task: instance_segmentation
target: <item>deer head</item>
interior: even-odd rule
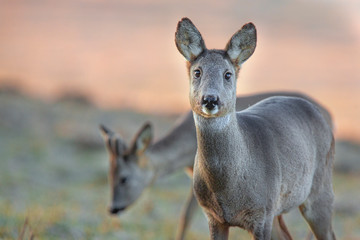
[[[187,18],[183,18],[178,24],[175,36],[176,45],[179,51],[185,58],[188,62],[188,68],[190,83],[190,94],[189,94],[191,106],[195,113],[206,118],[219,117],[235,111],[236,93],[236,80],[241,64],[245,62],[254,52],[256,45],[256,31],[255,26],[251,23],[246,24],[232,36],[224,50],[208,50],[200,33],[192,22]]]
[[[121,137],[108,128],[103,125],[99,126],[103,135],[106,147],[109,154],[110,163],[109,172],[109,182],[111,190],[111,204],[109,211],[112,215],[122,211],[135,201],[140,196],[143,191],[150,183],[154,173],[147,166],[148,161],[147,161],[145,153],[151,142],[152,138],[152,130],[151,126],[148,122],[139,130],[129,147]]]

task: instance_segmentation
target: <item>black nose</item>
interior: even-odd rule
[[[111,214],[116,214],[121,211],[125,210],[125,207],[111,207],[110,206],[109,211]]]
[[[207,108],[207,109],[211,111],[212,110],[218,105],[219,100],[217,96],[209,95],[207,95],[203,97],[202,100],[201,104]]]

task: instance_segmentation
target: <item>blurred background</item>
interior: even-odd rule
[[[331,112],[334,119],[337,144],[334,183],[336,197],[334,225],[339,239],[360,239],[360,111],[360,2],[356,0],[303,1],[237,1],[169,1],[161,0],[145,1],[85,0],[44,1],[0,0],[0,239],[18,239],[26,218],[29,223],[25,236],[33,234],[40,239],[172,239],[177,226],[180,211],[190,187],[190,180],[181,172],[160,181],[148,190],[135,205],[120,217],[111,217],[106,213],[110,197],[107,182],[107,157],[98,128],[98,123],[104,123],[119,131],[128,142],[145,120],[153,122],[156,140],[165,135],[174,124],[178,116],[190,110],[188,95],[188,80],[185,60],[175,47],[174,36],[177,22],[183,17],[189,17],[199,29],[208,48],[223,48],[231,36],[245,23],[251,21],[257,26],[258,41],[255,53],[243,66],[238,81],[238,95],[247,95],[261,92],[287,90],[302,92],[317,100]],[[199,209],[188,235],[189,239],[208,239],[207,221]],[[307,232],[305,223],[297,213],[290,213],[287,219],[291,233],[298,239],[304,238]],[[235,240],[239,235],[249,238],[249,234],[233,229],[231,235]]]

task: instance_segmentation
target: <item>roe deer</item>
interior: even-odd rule
[[[164,137],[152,144],[150,142],[152,135],[152,130],[149,124],[142,126],[129,148],[121,136],[108,128],[102,125],[101,129],[110,158],[109,180],[111,188],[112,198],[112,203],[109,211],[113,214],[120,212],[132,204],[151,183],[158,178],[169,175],[177,171],[186,168],[190,178],[192,175],[192,170],[197,147],[195,126],[191,110],[178,120],[178,124]],[[236,109],[240,111],[270,96],[294,96],[303,98],[318,104],[314,100],[303,94],[292,92],[270,92],[266,93],[237,97]],[[186,204],[181,215],[176,240],[184,239],[185,233],[194,212],[197,207],[197,203],[191,187]],[[284,233],[285,226],[277,221],[273,221],[279,230],[273,231],[274,239],[279,239]],[[142,151],[136,151],[137,147],[132,146],[137,142],[142,141],[138,138],[149,138],[142,142],[146,143]],[[331,116],[323,106],[318,105],[326,119],[332,124]]]
[[[237,78],[240,67],[254,52],[256,45],[256,29],[252,23],[248,23],[232,36],[224,50],[208,50],[199,31],[188,18],[183,18],[178,24],[175,36],[176,47],[188,62],[190,89],[189,98],[195,122],[198,148],[195,159],[193,181],[195,196],[208,218],[211,239],[227,239],[229,227],[236,226],[249,231],[256,240],[267,240],[271,238],[273,219],[295,207],[299,207],[301,212],[317,239],[335,239],[331,224],[333,199],[332,178],[332,169],[334,146],[334,140],[331,127],[315,105],[301,98],[289,97],[270,97],[240,112],[235,112]]]

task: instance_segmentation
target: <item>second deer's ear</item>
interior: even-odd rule
[[[255,51],[257,39],[256,33],[256,29],[253,23],[248,23],[243,26],[242,29],[237,32],[232,36],[230,40],[226,46],[225,50],[233,63],[233,64],[238,65],[240,65],[246,61],[253,53]]]
[[[117,156],[118,156],[123,152],[125,151],[126,147],[126,145],[119,135],[114,132],[104,125],[102,123],[99,127],[102,134],[106,147],[110,154]]]
[[[179,21],[175,35],[175,39],[176,45],[180,53],[185,57],[187,61],[194,61],[206,48],[202,37],[200,33],[190,19],[186,18],[184,18],[180,21]]]
[[[102,123],[101,125],[100,123],[99,128],[104,138],[105,139],[109,137],[109,136],[114,134],[114,132],[104,125]]]
[[[144,153],[146,149],[150,146],[153,136],[151,124],[150,123],[146,123],[139,131],[135,137],[132,144],[132,152],[139,156],[140,155]]]

